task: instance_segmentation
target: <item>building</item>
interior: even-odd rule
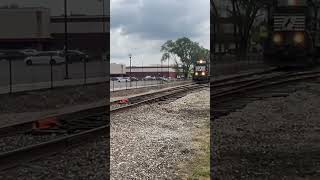
[[[148,66],[132,66],[130,72],[130,67],[126,67],[126,76],[130,76],[130,73],[132,77],[142,78],[147,76],[162,77],[167,77],[176,78],[177,76],[176,70],[171,66],[170,67],[166,66],[156,65],[152,65]]]
[[[126,69],[126,65],[122,64],[110,63],[110,76],[113,77],[121,77],[126,76],[127,71]]]
[[[0,21],[1,25],[0,32],[0,49],[11,49],[32,48],[40,50],[54,50],[58,49],[60,50],[64,48],[65,40],[65,20],[64,16],[50,16],[50,9],[41,7],[35,7],[33,8],[0,8]],[[72,15],[72,14],[67,17],[68,47],[70,49],[75,49],[82,50],[90,54],[101,54],[106,52],[109,48],[109,43],[110,35],[109,30],[110,18],[109,16],[89,15]]]
[[[109,42],[109,26],[110,18],[108,17],[93,15],[72,15],[68,17],[68,35],[69,43],[68,45],[70,49],[79,49],[88,51],[99,54],[108,51],[110,43]],[[64,48],[64,41],[65,37],[64,34],[65,29],[64,16],[54,16],[50,18],[50,31],[52,39],[52,43],[54,48]]]
[[[23,48],[25,47],[41,49],[49,43],[52,37],[51,36],[49,27],[50,23],[50,10],[46,8],[40,7],[33,8],[0,8],[0,22],[1,26],[0,31],[0,49],[10,49]]]

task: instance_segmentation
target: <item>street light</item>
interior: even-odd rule
[[[130,75],[129,73],[130,81],[130,88],[131,86],[131,60],[132,54],[129,54],[130,62]]]
[[[105,9],[106,11],[105,6],[105,0],[99,0],[97,1],[102,2],[102,15],[103,13],[102,18],[102,25],[103,27],[102,26],[103,36],[106,37],[106,14]],[[106,52],[106,59],[108,59],[108,56]]]
[[[170,63],[169,59],[168,57],[168,80],[170,76],[170,71],[169,68],[170,68],[169,61]]]
[[[65,79],[69,79],[68,66],[68,28],[67,19],[68,21],[67,16],[67,0],[64,0],[64,24],[65,28],[64,37],[65,37],[64,44],[65,48],[64,46],[65,60]]]

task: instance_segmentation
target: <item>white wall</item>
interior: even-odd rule
[[[164,68],[157,67],[159,68],[154,67],[156,68],[152,67],[153,68],[147,67],[132,67],[131,72],[168,72],[168,67],[162,67]],[[169,68],[169,72],[175,72],[175,69],[171,68]],[[130,68],[128,66],[127,68],[127,72],[130,72]]]
[[[113,74],[126,74],[126,65],[122,64],[110,63],[110,72],[111,76]]]
[[[103,32],[103,22],[69,22],[68,25],[68,32],[73,33],[92,33]],[[51,33],[64,33],[64,23],[59,22],[55,22],[50,24]],[[105,24],[105,31],[108,32],[109,32],[109,24],[107,21]]]
[[[25,9],[0,9],[0,22],[1,26],[0,31],[0,39],[22,39],[27,38],[25,39],[36,38],[50,38],[49,27],[49,20],[50,14],[49,9],[41,8],[27,8]],[[41,11],[41,18],[37,20],[37,11]]]

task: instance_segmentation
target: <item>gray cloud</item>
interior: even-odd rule
[[[138,3],[134,4],[129,0],[122,0],[117,7],[113,8],[111,3],[111,28],[123,27],[128,34],[139,34],[141,38],[150,39],[170,39],[183,36],[192,37],[198,36],[203,33],[198,29],[201,22],[209,19],[209,1],[205,0],[200,0],[196,1],[192,0],[164,0],[158,1],[148,0],[134,1]],[[113,2],[117,4],[117,1]]]
[[[134,55],[133,64],[140,65],[143,61],[145,65],[147,64],[159,64],[161,57],[160,46],[169,39],[174,40],[181,37],[187,37],[194,41],[198,42],[203,46],[209,49],[210,39],[210,6],[208,0],[111,0],[111,62],[129,64],[128,58],[127,54],[131,53]]]

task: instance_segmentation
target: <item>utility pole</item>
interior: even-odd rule
[[[103,15],[103,18],[102,16],[103,24],[102,22],[103,28],[103,37],[106,37],[106,14],[105,9],[106,11],[105,6],[105,0],[102,0],[102,4],[103,8],[102,6],[103,12],[102,11]],[[106,52],[106,61],[108,59],[108,55]],[[103,50],[106,51],[106,50],[107,49]]]
[[[160,72],[162,78],[163,76],[162,72],[163,64],[162,60],[161,59],[161,65]]]
[[[65,46],[64,50],[65,56],[65,79],[69,79],[68,64],[69,60],[68,55],[68,24],[67,20],[68,22],[67,13],[67,0],[64,0],[64,22],[65,30],[64,35],[65,39],[64,46]]]
[[[105,0],[102,0],[102,4],[103,8],[102,6],[103,12],[103,19],[102,17],[103,21],[103,32],[105,35],[106,29],[105,24],[106,26],[105,22],[106,18],[104,17],[106,16],[105,13]]]
[[[142,79],[144,78],[143,67],[143,60],[142,62],[142,75],[141,73]]]
[[[170,63],[169,59],[168,57],[168,80],[170,76],[170,66],[169,61]]]
[[[130,73],[129,78],[130,76],[129,80],[130,78],[130,88],[131,86],[131,60],[132,54],[129,54],[130,62]]]

